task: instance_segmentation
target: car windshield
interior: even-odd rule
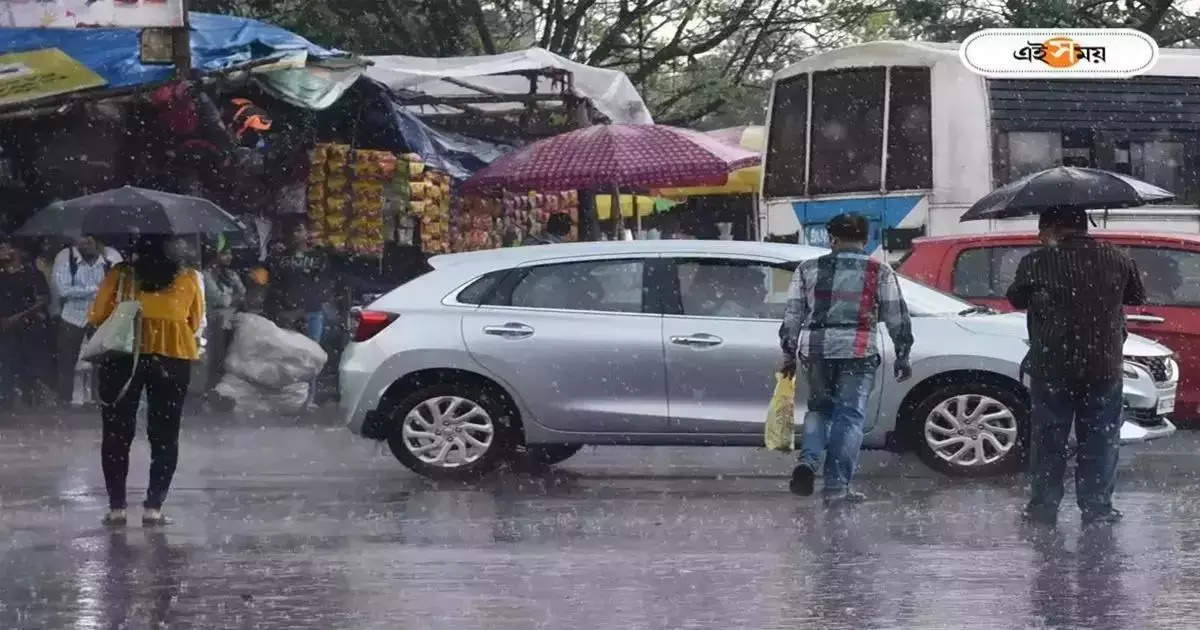
[[[900,276],[901,290],[912,316],[929,316],[958,314],[973,307],[973,305],[956,297],[916,282],[905,277]]]

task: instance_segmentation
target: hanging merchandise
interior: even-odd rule
[[[421,219],[421,233],[422,249],[429,253],[449,252],[450,226],[449,216],[450,202],[449,176],[427,170],[423,173],[424,186],[413,190],[423,189],[426,203]]]
[[[578,223],[578,193],[574,190],[555,192],[532,192],[525,195],[506,195],[503,203],[506,223],[510,229],[514,230],[519,244],[528,236],[539,236],[552,214],[565,213],[571,217],[573,225]]]
[[[397,167],[397,160],[394,154],[384,151],[359,150],[355,152],[352,170],[351,197],[352,209],[348,234],[348,248],[353,253],[373,256],[382,254],[385,236],[383,214],[388,185],[392,180]]]
[[[308,219],[313,243],[333,250],[352,254],[376,256],[382,254],[385,241],[394,241],[402,245],[419,245],[424,252],[433,254],[451,251],[451,238],[458,233],[450,221],[452,201],[451,178],[445,173],[428,168],[420,156],[415,154],[396,155],[388,151],[354,150],[347,145],[321,143],[310,152],[310,170],[308,184]]]
[[[413,159],[419,157],[412,154],[399,156],[385,195],[386,199],[383,220],[386,239],[405,245],[414,245],[415,229],[410,203],[410,181]]]
[[[385,239],[384,210],[392,211],[394,205],[388,201],[397,164],[396,156],[387,151],[353,150],[347,145],[335,144],[319,144],[311,151],[307,202],[309,230],[313,244],[341,252],[368,255],[382,254]]]
[[[470,251],[502,247],[503,233],[500,228],[501,204],[498,199],[471,196],[464,199],[459,213],[455,215],[456,224],[455,235],[452,245],[453,251]]]
[[[450,251],[451,232],[450,227],[450,176],[427,168],[419,156],[408,154],[400,158],[408,162],[410,168],[409,195],[409,207],[415,227],[419,233],[421,251],[428,253],[444,253]]]
[[[520,245],[528,236],[537,236],[542,233],[549,218],[555,214],[568,214],[573,225],[577,225],[579,213],[578,208],[579,200],[577,190],[553,192],[533,192],[525,194],[504,193],[502,198],[470,196],[463,199],[461,212],[455,215],[456,238],[452,243],[452,251],[468,251],[501,247],[507,239],[514,245]],[[570,240],[577,240],[577,228],[573,228]]]
[[[349,239],[350,189],[349,183],[351,172],[349,168],[351,150],[348,145],[322,144],[315,147],[310,154],[311,169],[309,177],[308,210],[310,237],[314,245],[321,246],[340,252],[347,251]]]

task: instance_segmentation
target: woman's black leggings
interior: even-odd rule
[[[132,357],[108,359],[99,363],[99,391],[103,424],[102,465],[111,509],[126,509],[126,480],[128,472],[130,448],[135,435],[137,413],[141,392],[145,389],[148,405],[147,433],[151,457],[147,497],[143,507],[150,509],[160,509],[166,497],[177,464],[178,446],[182,409],[188,389],[191,372],[190,361],[153,354],[140,356],[132,381],[124,396],[111,405],[106,402],[114,399],[130,377]]]

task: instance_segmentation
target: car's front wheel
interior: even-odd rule
[[[910,425],[913,430],[912,440],[922,460],[936,470],[953,476],[984,476],[1010,473],[1018,470],[1025,459],[1029,428],[1029,408],[1023,397],[1012,389],[987,383],[953,383],[937,387],[914,406]]]
[[[511,455],[514,443],[511,414],[502,397],[490,388],[467,384],[451,384],[447,383],[422,388],[407,396],[394,407],[388,444],[395,457],[414,472],[435,479],[474,479],[490,471]]]

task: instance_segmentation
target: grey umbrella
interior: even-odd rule
[[[1060,166],[1028,175],[999,188],[980,199],[963,214],[959,221],[1039,215],[1050,209],[1098,209],[1134,207],[1160,201],[1168,201],[1176,197],[1173,193],[1152,184],[1118,173],[1098,169]]]
[[[20,236],[79,236],[84,234],[102,236],[131,235],[165,235],[210,234],[241,231],[242,227],[237,219],[210,201],[200,198],[126,186],[65,201],[53,203],[37,213],[14,233]]]

